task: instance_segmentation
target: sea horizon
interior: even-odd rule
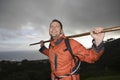
[[[42,54],[38,51],[32,50],[34,51],[0,51],[0,61],[4,60],[15,61],[29,60],[40,60],[47,59],[47,56],[46,56]]]

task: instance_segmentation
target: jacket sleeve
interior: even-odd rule
[[[49,49],[44,46],[40,48],[39,51],[40,52],[45,55],[48,56],[49,52]]]
[[[80,59],[82,61],[90,63],[93,63],[98,60],[103,53],[104,51],[104,43],[103,42],[98,46],[96,46],[93,42],[92,48],[88,49],[87,49],[81,44],[74,40],[71,41],[71,43],[75,46],[72,46],[74,55],[78,56]]]

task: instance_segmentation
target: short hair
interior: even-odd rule
[[[63,29],[63,25],[62,24],[59,20],[55,19],[54,18],[50,24],[51,26],[51,23],[56,22],[58,22],[60,25],[61,29]]]

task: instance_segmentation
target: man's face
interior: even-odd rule
[[[57,22],[52,22],[50,26],[49,33],[53,38],[58,37],[62,31],[60,24]]]

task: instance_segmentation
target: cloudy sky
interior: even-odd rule
[[[49,34],[48,30],[49,28],[49,24],[51,21],[51,20],[56,19],[60,20],[63,23],[64,27],[64,33],[67,35],[76,34],[86,32],[96,27],[103,27],[105,28],[115,26],[119,26],[120,24],[120,0],[0,0],[0,51],[7,51],[26,50],[37,50],[39,49],[39,45],[37,45],[30,47],[29,44],[35,42],[37,42],[41,40],[48,40],[49,38]],[[90,35],[85,37],[77,38],[76,39],[84,45],[86,46],[90,45],[91,39]],[[120,31],[114,31],[116,32],[107,33],[105,37],[106,39],[109,38],[116,38],[120,37]]]

